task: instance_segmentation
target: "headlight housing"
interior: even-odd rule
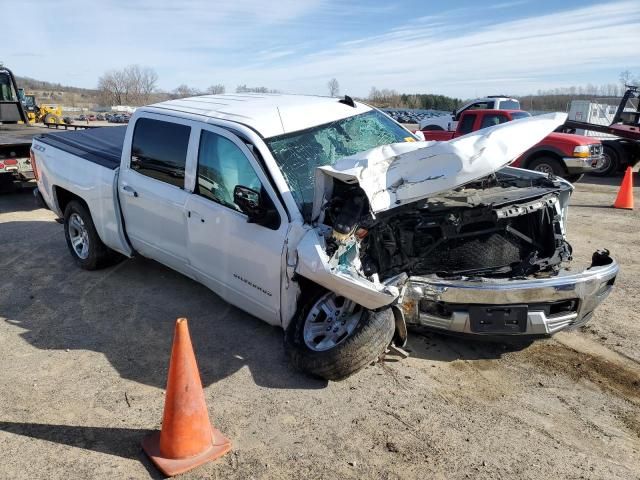
[[[590,149],[589,145],[579,145],[574,148],[573,155],[575,157],[585,158],[590,156]]]

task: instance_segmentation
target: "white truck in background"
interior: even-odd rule
[[[419,130],[433,130],[456,131],[458,122],[462,113],[468,110],[478,109],[485,110],[521,110],[519,101],[516,99],[499,95],[475,99],[468,102],[456,109],[449,115],[443,115],[436,117],[432,117],[424,118],[419,124]]]
[[[414,135],[380,111],[351,99],[288,95],[231,94],[202,96],[164,102],[137,109],[128,126],[46,134],[34,139],[31,154],[38,187],[34,194],[64,220],[64,233],[71,256],[81,268],[92,270],[137,254],[154,259],[203,284],[240,309],[285,330],[285,349],[296,368],[331,380],[343,379],[377,359],[393,341],[402,347],[410,324],[461,334],[531,339],[585,323],[612,289],[619,267],[606,251],[595,251],[591,265],[583,270],[571,266],[571,248],[565,237],[567,207],[573,186],[559,177],[505,166],[564,122],[566,114],[555,114],[513,121],[444,142],[418,142]]]

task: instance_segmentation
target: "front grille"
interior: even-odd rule
[[[489,234],[484,234],[472,239],[454,239],[444,242],[439,246],[437,254],[421,259],[419,265],[421,270],[453,272],[469,270],[498,268],[521,262],[527,256],[530,248],[520,240],[502,232],[497,232]]]
[[[603,154],[603,148],[602,144],[593,144],[589,146],[590,155],[593,156],[599,156]]]

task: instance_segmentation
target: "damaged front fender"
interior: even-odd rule
[[[372,281],[364,277],[353,265],[330,265],[330,260],[325,251],[324,238],[314,229],[309,229],[297,246],[297,258],[296,273],[332,291],[369,309],[377,309],[391,304],[399,297],[399,289],[394,286]]]

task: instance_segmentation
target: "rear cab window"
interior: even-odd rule
[[[516,100],[503,100],[499,102],[499,109],[506,110],[520,110],[521,107],[519,102]]]
[[[130,168],[141,174],[184,189],[185,169],[189,139],[191,131],[190,127],[182,124],[163,121],[147,118],[142,118],[136,121],[133,137],[130,164]]]
[[[506,115],[499,113],[495,114],[485,114],[483,118],[481,123],[480,128],[481,129],[501,124],[510,120]]]

